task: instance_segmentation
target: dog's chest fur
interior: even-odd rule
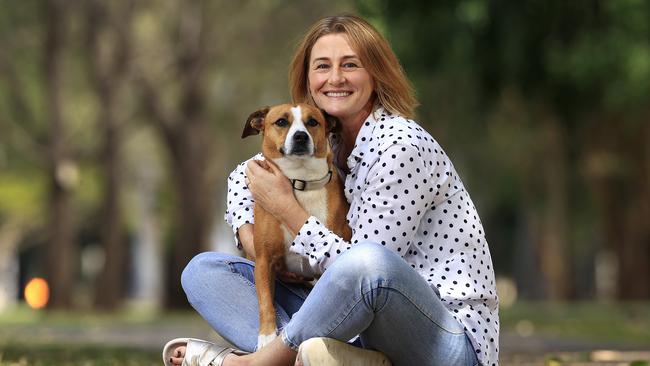
[[[322,158],[294,159],[281,158],[273,160],[289,179],[299,179],[307,181],[311,181],[321,179],[328,173],[329,169],[326,159]],[[328,192],[327,185],[319,189],[305,191],[293,190],[296,198],[300,204],[311,216],[315,216],[322,223],[327,224],[328,216]],[[294,237],[286,227],[282,224],[282,230],[284,235],[285,257],[285,262],[289,271],[303,274],[304,275],[314,275],[311,270],[306,258],[289,251],[289,247],[293,241]]]

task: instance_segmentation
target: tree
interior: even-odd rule
[[[88,0],[86,4],[87,34],[87,44],[90,78],[99,99],[99,119],[98,123],[103,139],[100,155],[100,162],[104,172],[104,191],[102,205],[100,238],[105,250],[105,263],[96,289],[95,302],[98,307],[114,311],[120,305],[125,292],[125,278],[127,259],[126,244],[121,202],[124,182],[122,175],[123,163],[121,155],[121,143],[123,139],[124,123],[124,109],[128,110],[128,104],[123,100],[129,76],[129,68],[131,49],[131,20],[134,8],[133,1],[123,2],[119,5],[111,4],[98,0]]]
[[[77,249],[74,237],[74,226],[71,196],[77,178],[76,167],[72,161],[67,141],[68,137],[62,109],[64,105],[62,92],[63,74],[62,59],[67,30],[68,4],[63,0],[49,0],[42,8],[45,24],[45,42],[43,60],[43,69],[47,118],[49,120],[48,153],[49,162],[48,166],[50,190],[49,195],[50,202],[49,215],[49,237],[47,263],[48,279],[51,285],[51,295],[48,307],[52,309],[67,309],[73,307],[72,294],[76,270],[75,260]]]
[[[225,177],[235,164],[227,166],[228,158],[242,159],[241,149],[232,142],[233,136],[239,136],[246,116],[260,106],[287,101],[288,93],[285,73],[291,53],[290,45],[315,17],[340,7],[336,2],[292,3],[290,7],[286,1],[251,2],[207,1],[193,0],[181,3],[147,4],[140,16],[141,26],[137,42],[139,64],[137,80],[149,120],[159,134],[167,150],[170,164],[170,175],[177,208],[171,221],[173,241],[165,268],[169,271],[166,280],[166,307],[187,307],[184,293],[179,285],[182,270],[192,257],[207,247],[213,224],[215,207],[223,208],[221,188]],[[299,17],[301,22],[277,22],[278,18],[295,17],[295,13],[311,15]],[[233,14],[247,14],[244,21]],[[159,21],[153,25],[146,20],[154,18]]]
[[[520,284],[522,291],[543,283],[541,296],[556,299],[591,295],[587,293],[578,294],[578,270],[593,267],[596,253],[607,250],[617,254],[619,270],[618,285],[620,298],[648,298],[650,294],[648,262],[650,257],[650,228],[637,220],[648,212],[648,184],[647,131],[650,73],[647,18],[650,8],[646,2],[566,1],[486,1],[430,2],[385,0],[359,2],[362,10],[389,35],[406,69],[415,80],[423,104],[420,113],[423,120],[429,122],[439,140],[453,140],[467,185],[488,204],[488,215],[519,216],[525,236],[535,249],[539,278]],[[512,256],[511,246],[520,241],[515,230],[498,229],[509,221],[492,222],[486,230],[493,250],[514,262],[523,260]],[[491,241],[490,232],[511,232]],[[510,266],[497,255],[497,269]],[[500,241],[513,243],[505,247]],[[513,214],[500,214],[505,209]]]

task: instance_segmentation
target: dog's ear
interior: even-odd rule
[[[270,109],[268,106],[260,109],[254,112],[247,118],[243,132],[241,137],[243,138],[247,137],[251,135],[256,135],[263,131],[264,127],[264,120],[266,116]]]
[[[327,129],[328,133],[336,133],[340,132],[341,128],[341,124],[338,118],[331,115],[327,113],[324,109],[320,109],[323,115],[327,125]]]

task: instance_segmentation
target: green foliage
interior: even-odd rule
[[[538,240],[545,235],[562,239],[563,257],[569,258],[572,251],[585,255],[579,259],[588,264],[599,241],[613,241],[599,224],[616,220],[620,226],[629,227],[624,218],[643,214],[639,212],[616,213],[603,209],[609,193],[589,189],[602,186],[604,178],[618,182],[616,193],[628,186],[627,192],[647,191],[643,178],[647,172],[646,153],[642,146],[649,143],[644,137],[650,106],[650,1],[553,0],[495,1],[482,0],[436,1],[358,0],[358,8],[387,36],[416,88],[421,105],[417,120],[426,127],[452,157],[484,220],[497,271],[512,273],[520,260],[513,253],[520,245],[542,246],[534,249],[537,256],[547,247]],[[565,217],[566,231],[548,224],[555,217]],[[595,173],[591,164],[604,168]]]
[[[42,173],[37,171],[9,172],[0,175],[0,218],[5,217],[28,221],[37,220],[44,209],[45,186],[44,185],[45,180]]]
[[[630,363],[630,366],[648,366],[650,363],[648,361],[644,361],[640,360],[638,361],[634,361]]]
[[[146,111],[141,82],[146,75],[161,96],[161,108],[169,117],[168,125],[187,126],[180,115],[189,110],[199,122],[209,121],[205,132],[214,148],[206,173],[223,189],[226,176],[237,163],[258,151],[258,140],[238,140],[244,118],[257,107],[287,100],[286,69],[295,44],[309,24],[319,17],[357,9],[388,38],[415,86],[421,103],[417,120],[430,131],[451,156],[482,215],[498,273],[512,275],[522,262],[519,245],[551,230],[546,223],[555,216],[566,217],[565,254],[573,268],[589,266],[599,245],[607,240],[602,223],[617,222],[617,227],[630,228],[636,225],[616,221],[641,216],[633,204],[638,197],[628,193],[647,191],[644,129],[647,124],[650,101],[650,2],[642,0],[600,1],[527,0],[519,1],[462,0],[454,1],[378,0],[293,2],[270,0],[258,2],[200,2],[200,19],[206,22],[205,61],[197,72],[205,83],[197,93],[205,93],[201,107],[183,105],[182,92],[189,70],[182,71],[183,32],[193,30],[178,17],[188,6],[173,2],[135,2],[129,74],[113,113],[123,122],[119,144],[124,161],[125,207],[130,234],[136,227],[138,185],[149,179],[154,214],[161,225],[160,237],[175,237],[177,199],[172,188],[179,173],[169,170],[171,150]],[[45,226],[49,189],[48,173],[50,127],[45,91],[43,1],[3,2],[0,25],[0,220],[17,217],[30,220],[38,231]],[[101,165],[103,130],[98,120],[101,109],[97,86],[90,79],[85,6],[70,6],[62,62],[61,106],[67,137],[65,143],[80,179],[73,192],[76,215],[83,230],[99,231],[99,207],[106,178]],[[101,35],[103,63],[114,55],[115,28],[125,24],[109,24]],[[623,202],[618,211],[602,209],[608,205],[593,192],[605,192]],[[217,218],[223,211],[223,190],[213,200]],[[565,205],[552,213],[550,202],[558,201]],[[550,192],[557,180],[560,188]]]

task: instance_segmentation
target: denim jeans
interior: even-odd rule
[[[477,359],[473,348],[460,323],[452,317],[432,288],[398,255],[378,244],[365,243],[355,245],[330,266],[313,288],[275,281],[275,303],[278,325],[284,343],[295,349],[305,340],[315,337],[328,337],[346,341],[360,335],[354,345],[381,351],[389,357],[394,365],[477,365]],[[186,267],[182,276],[182,284],[190,303],[209,324],[225,339],[243,350],[254,351],[257,343],[259,313],[254,281],[254,263],[241,257],[213,252],[198,254]]]

